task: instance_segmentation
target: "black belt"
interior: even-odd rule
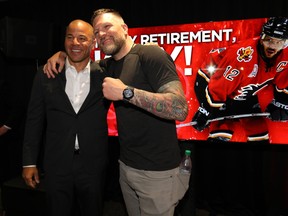
[[[80,153],[80,149],[74,149],[74,153],[75,155],[79,155]]]

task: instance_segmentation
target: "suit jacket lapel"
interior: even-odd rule
[[[102,82],[100,74],[100,68],[98,64],[96,63],[91,63],[90,66],[90,89],[88,94],[81,107],[79,111],[80,112],[86,108],[90,103],[91,101],[95,100],[95,99],[97,92],[102,90]]]
[[[74,114],[76,113],[72,105],[68,96],[65,91],[66,81],[67,81],[66,79],[66,75],[65,66],[64,66],[62,71],[56,76],[58,76],[58,80],[62,90],[61,93],[62,94],[61,97],[63,97],[63,104],[64,102],[67,107],[68,107],[68,111],[70,111]]]

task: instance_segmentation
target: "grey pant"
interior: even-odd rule
[[[125,165],[123,162],[119,161],[120,167],[120,180],[119,180],[124,199],[129,216],[173,216],[175,208],[180,200],[182,199],[189,186],[189,182],[190,174],[179,174],[179,167],[175,168],[171,170],[161,171],[148,171],[135,169]]]

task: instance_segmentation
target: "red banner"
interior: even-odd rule
[[[198,108],[199,104],[194,91],[194,84],[197,72],[205,57],[205,55],[213,49],[218,48],[225,47],[238,41],[254,37],[260,35],[263,23],[267,21],[267,18],[259,18],[257,19],[251,19],[211,22],[163,26],[136,28],[130,28],[129,33],[135,43],[144,44],[148,42],[155,42],[168,53],[171,55],[176,65],[177,71],[182,82],[189,106],[189,112],[188,116],[184,122],[177,122],[177,132],[179,140],[206,140],[208,135],[207,129],[201,132],[197,131],[189,124]],[[288,144],[288,136],[286,137],[288,130],[288,123],[284,122],[273,122],[265,118],[269,131],[269,143]],[[114,107],[110,108],[108,117],[109,129],[109,135],[114,136],[118,135],[115,118]],[[234,133],[234,139],[230,141],[246,142],[247,138],[240,124]],[[94,52],[94,57],[96,61],[104,57],[103,54],[96,48]]]

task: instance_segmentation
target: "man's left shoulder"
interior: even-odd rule
[[[137,44],[135,51],[141,58],[148,59],[159,59],[166,58],[167,56],[167,54],[165,50],[159,46],[157,45],[143,45],[139,44],[138,46]]]
[[[98,71],[103,72],[103,67],[101,67],[98,61],[93,61],[95,62],[91,62],[90,67],[91,71]]]

